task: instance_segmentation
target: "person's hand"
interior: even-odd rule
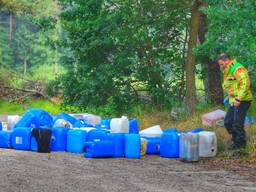
[[[237,99],[236,99],[233,105],[236,107],[240,105],[242,103]]]

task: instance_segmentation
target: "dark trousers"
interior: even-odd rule
[[[32,136],[35,137],[36,141],[37,141],[37,145],[38,149],[37,151],[41,153],[50,153],[51,149],[50,148],[50,143],[52,134],[52,130],[51,129],[35,128],[34,128],[31,133]]]
[[[238,107],[230,106],[224,120],[224,124],[228,132],[228,133],[232,135],[232,139],[235,146],[236,147],[245,147],[246,145],[246,133],[244,129],[244,123],[246,115],[251,103],[251,101],[241,101],[241,103]]]

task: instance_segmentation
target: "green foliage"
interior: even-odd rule
[[[65,58],[65,62],[68,68],[67,74],[62,78],[65,100],[69,104],[75,103],[76,106],[98,107],[106,105],[110,97],[116,105],[117,111],[125,111],[128,107],[139,100],[140,88],[135,85],[139,84],[143,84],[143,92],[152,99],[153,104],[159,105],[163,105],[169,102],[173,98],[178,97],[177,86],[172,86],[170,82],[181,79],[182,63],[182,49],[184,41],[184,30],[186,26],[188,1],[139,1],[104,0],[100,1],[88,0],[89,1],[70,0],[62,0],[62,5],[64,10],[61,15],[62,26],[66,33],[67,37],[63,44],[67,48],[71,50],[72,54]]]
[[[248,112],[249,115],[256,116],[256,104],[255,99],[251,104],[251,105]]]
[[[31,108],[40,108],[52,114],[57,114],[61,112],[61,108],[60,105],[57,105],[52,103],[48,101],[42,100],[32,100],[32,102],[30,98],[30,100],[24,103],[8,102],[10,101],[1,100],[0,103],[0,114],[18,114],[22,115],[25,112]]]
[[[25,110],[22,105],[15,103],[9,103],[11,102],[1,100],[0,103],[0,113],[3,114],[20,114],[24,113]]]
[[[31,68],[31,75],[33,79],[42,81],[43,82],[48,85],[51,82],[55,80],[57,75],[60,75],[65,73],[65,69],[60,65],[50,65],[45,64],[41,65],[40,64]]]
[[[211,60],[216,60],[218,54],[224,52],[229,52],[233,57],[238,59],[238,61],[245,65],[250,71],[251,78],[252,82],[252,86],[256,89],[256,74],[254,69],[256,65],[256,29],[256,13],[255,8],[256,4],[255,0],[249,0],[239,1],[235,0],[225,1],[207,0],[208,8],[205,8],[204,11],[207,15],[208,21],[208,31],[205,43],[202,45],[197,47],[197,51],[199,59],[206,55],[210,54]]]
[[[60,10],[57,1],[51,0],[20,0],[22,1],[13,0],[9,1],[1,0],[0,5],[0,66],[5,68],[9,73],[13,73],[12,78],[8,78],[11,86],[23,88],[30,82],[36,81],[41,83],[43,88],[52,81],[56,79],[60,74],[65,73],[60,61],[60,57],[63,52],[58,46],[58,42],[60,38],[60,25],[58,21],[58,15]],[[30,85],[29,89],[34,89],[33,85]]]

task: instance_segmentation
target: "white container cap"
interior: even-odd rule
[[[91,131],[92,130],[97,129],[93,127],[82,127],[78,129],[82,130],[87,131],[87,133]]]
[[[161,136],[163,132],[160,126],[161,125],[157,125],[150,127],[139,132],[141,136],[146,137],[159,137]]]
[[[209,131],[202,131],[197,134],[201,135],[216,135],[215,132]]]

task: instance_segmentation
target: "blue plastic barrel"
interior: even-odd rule
[[[12,146],[14,149],[21,150],[30,150],[30,144],[31,134],[31,130],[27,128],[17,128],[13,130],[11,140]]]
[[[55,117],[53,121],[53,125],[54,125],[56,121],[62,119],[68,122],[74,127],[80,127],[82,126],[82,122],[78,120],[72,116],[68,114],[64,113],[61,113],[56,116]]]
[[[38,149],[38,145],[36,140],[32,135],[31,140],[30,147],[32,151],[37,151]]]
[[[2,126],[2,122],[0,120],[0,130],[1,132],[3,127]]]
[[[73,153],[82,153],[84,148],[84,144],[86,140],[86,131],[75,129],[77,130],[69,130],[67,134],[67,151]]]
[[[45,126],[50,127],[52,126],[52,122],[53,120],[50,114],[47,112],[41,109],[31,109],[24,113],[23,115],[19,121],[15,124],[14,128],[21,127],[40,128],[38,127]]]
[[[95,130],[90,130],[87,135],[86,141],[90,141],[101,140],[109,140],[110,138],[108,132],[100,129],[93,129]]]
[[[172,158],[178,158],[179,156],[179,137],[177,132],[166,132],[162,134],[160,142],[160,155],[161,157]]]
[[[11,148],[11,141],[12,131],[0,131],[0,148]]]
[[[38,118],[32,113],[28,111],[28,112],[25,113],[21,118],[14,126],[14,128],[26,127],[29,128],[36,128],[40,127],[40,122]]]
[[[113,140],[114,146],[114,157],[121,158],[119,157],[124,157],[124,145],[125,143],[124,138],[124,134],[120,133],[114,133],[110,134],[110,135],[112,142]]]
[[[147,148],[146,153],[149,154],[159,154],[160,152],[160,139],[161,141],[160,137],[145,137],[143,138],[147,139]]]
[[[140,158],[140,151],[141,139],[139,134],[125,134],[125,157],[128,158]]]
[[[85,142],[85,146],[84,144],[85,150],[84,157],[89,158],[96,158],[109,157],[113,157],[115,152],[114,147],[114,143],[112,141],[108,140],[104,140],[100,141],[90,142]]]
[[[129,122],[129,133],[131,133],[138,134],[139,132],[138,124],[137,119],[130,119]]]
[[[36,116],[40,123],[40,126],[51,127],[53,122],[53,118],[52,117],[47,111],[41,109],[33,108],[35,109],[31,109],[27,112],[29,112]]]
[[[65,151],[66,149],[67,137],[67,133],[69,129],[67,128],[59,127],[55,127],[57,128],[53,128],[52,131],[51,148],[52,151]]]

